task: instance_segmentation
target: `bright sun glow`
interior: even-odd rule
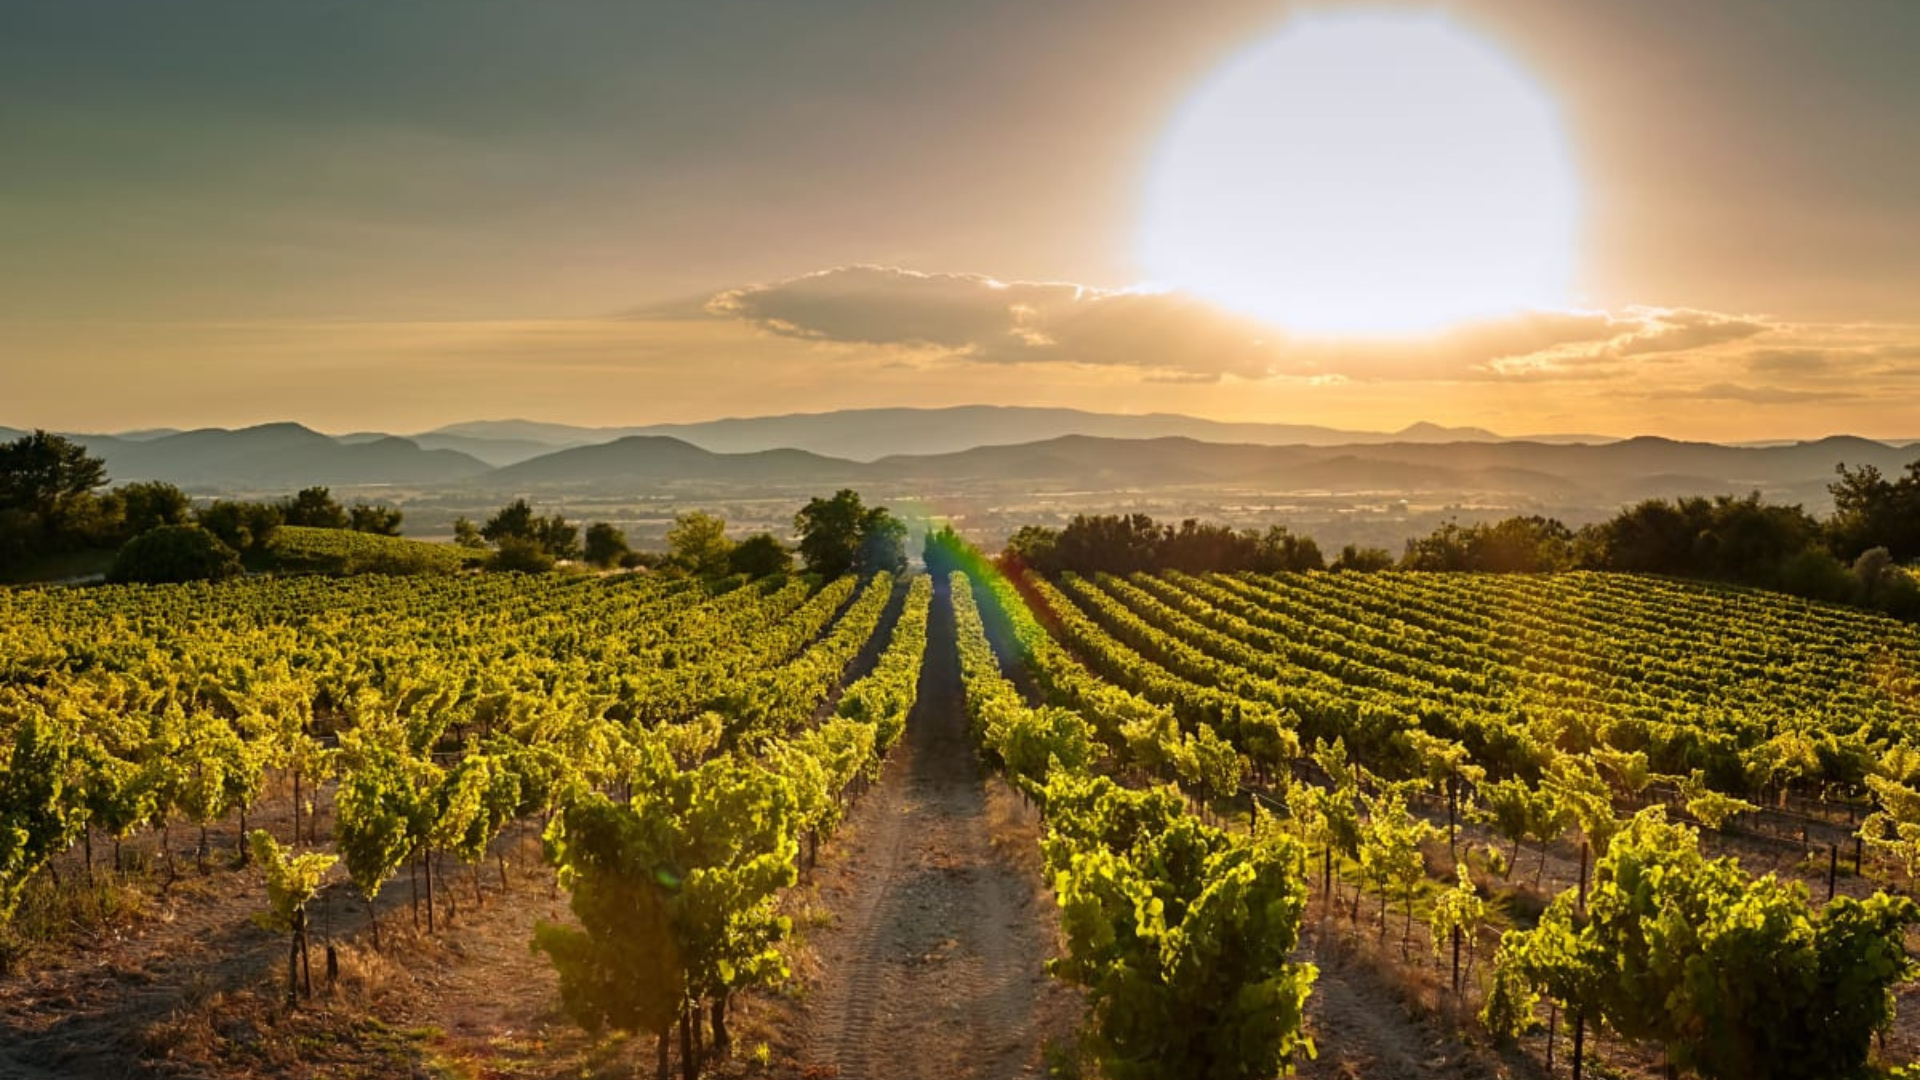
[[[1485,40],[1440,15],[1374,12],[1300,16],[1273,38],[1234,58],[1185,104],[1161,145],[1148,179],[1139,255],[1154,283],[1186,290],[1297,332],[1327,334],[1410,333],[1519,310],[1564,305],[1574,260],[1577,184],[1553,104],[1521,68]]]

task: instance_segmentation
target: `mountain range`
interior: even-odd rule
[[[479,421],[451,425],[412,436],[422,447],[456,449],[497,465],[512,464],[551,449],[600,444],[628,436],[670,436],[721,454],[796,448],[825,456],[868,462],[899,454],[943,454],[984,446],[1032,443],[1072,435],[1127,439],[1183,437],[1203,442],[1327,446],[1403,442],[1506,441],[1504,437],[1480,428],[1417,423],[1394,433],[1372,432],[1301,424],[1225,422],[1174,414],[1119,415],[1060,408],[974,405],[932,409],[878,408],[614,428],[589,428],[521,420]],[[1530,441],[1557,443],[1613,441],[1601,435],[1558,434],[1526,437]]]
[[[1761,491],[1773,499],[1819,503],[1839,463],[1898,471],[1914,456],[1913,446],[1842,436],[1807,442],[1735,446],[1644,437],[1617,440],[1563,436],[1511,439],[1487,431],[1421,425],[1388,435],[1295,425],[1227,424],[1169,415],[1143,417],[979,406],[936,410],[882,409],[680,425],[678,435],[508,421],[474,422],[409,437],[370,432],[331,437],[289,422],[238,429],[160,430],[73,436],[102,458],[114,480],[164,479],[200,493],[288,493],[308,485],[472,493],[538,492],[628,495],[702,487],[732,490],[865,486],[906,493],[923,488],[1077,492],[1164,489],[1323,494],[1429,495],[1464,501],[1488,493],[1547,505],[1608,507],[1643,497]],[[1126,434],[1071,432],[1007,443],[995,441],[1075,425]],[[886,451],[866,458],[820,451],[821,444]],[[1155,433],[1168,428],[1201,430],[1219,438]],[[807,446],[763,446],[788,437]],[[20,433],[0,428],[0,440]]]

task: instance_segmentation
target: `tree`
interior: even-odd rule
[[[509,538],[530,542],[552,559],[569,559],[579,556],[578,529],[558,514],[543,518],[537,515],[523,497],[516,500],[493,515],[480,530],[480,537],[499,545]]]
[[[1315,571],[1325,569],[1325,561],[1319,546],[1312,538],[1293,534],[1283,526],[1274,525],[1260,538],[1259,551],[1253,565],[1247,568],[1262,572],[1299,571]]]
[[[403,513],[399,508],[374,505],[362,502],[354,505],[350,512],[348,527],[353,531],[391,536],[400,536]]]
[[[1400,567],[1411,570],[1443,571],[1538,572],[1565,569],[1573,564],[1573,534],[1560,521],[1535,515],[1465,526],[1449,521],[1425,538],[1409,539]]]
[[[591,565],[604,569],[618,565],[623,557],[631,551],[626,537],[622,531],[609,523],[595,522],[588,527],[585,535],[584,558]]]
[[[200,580],[217,580],[237,575],[242,570],[238,554],[207,530],[196,525],[171,525],[154,529],[132,539],[121,549],[108,573],[108,579],[117,582],[168,583]]]
[[[526,537],[508,536],[501,539],[494,554],[487,562],[489,570],[534,573],[543,573],[554,569],[555,559],[536,541]]]
[[[526,539],[536,539],[536,516],[531,506],[523,497],[498,510],[480,529],[479,535],[487,541],[497,543],[507,537]]]
[[[161,482],[137,482],[118,486],[107,492],[107,500],[117,504],[120,523],[119,537],[122,541],[161,526],[189,524],[193,517],[188,496],[177,485]]]
[[[1577,541],[1583,563],[1593,568],[1702,577],[1778,588],[1790,570],[1804,577],[1806,568],[1793,568],[1794,560],[1819,552],[1820,525],[1799,506],[1766,505],[1757,493],[1744,497],[1688,497],[1671,502],[1659,499],[1645,500],[1608,520],[1585,528]]]
[[[106,483],[104,461],[89,454],[84,446],[41,429],[8,443],[0,445],[0,508],[20,508],[49,519],[62,501],[85,493]]]
[[[486,539],[472,521],[464,516],[457,516],[452,524],[454,544],[464,548],[477,549],[486,547]]]
[[[1406,570],[1458,572],[1472,568],[1469,554],[1468,529],[1450,520],[1424,538],[1408,538],[1399,567]]]
[[[1895,562],[1906,562],[1920,557],[1920,459],[1908,464],[1905,477],[1889,480],[1870,464],[1850,471],[1844,463],[1836,467],[1840,479],[1828,486],[1836,507],[1825,531],[1836,555],[1851,560],[1872,547],[1885,547]]]
[[[104,461],[89,454],[85,447],[64,437],[38,430],[0,446],[0,510],[32,516],[29,530],[38,534],[32,538],[38,548],[55,543],[60,511],[70,502],[107,483]]]
[[[221,500],[199,510],[195,516],[197,523],[219,538],[226,545],[243,554],[254,554],[265,550],[274,531],[285,521],[281,507],[269,503]]]
[[[813,498],[795,515],[794,526],[800,537],[799,550],[808,570],[829,579],[852,571],[903,570],[906,563],[905,552],[906,526],[882,507],[867,508],[858,494],[851,489],[841,489],[830,499]]]
[[[884,508],[877,507],[867,511],[862,523],[860,542],[856,552],[854,568],[861,572],[889,572],[897,574],[906,571],[905,543],[908,531],[906,524],[893,516]]]
[[[1001,557],[1003,562],[1013,568],[1028,568],[1045,572],[1057,567],[1056,551],[1060,535],[1059,530],[1036,525],[1024,525],[1009,538]],[[948,523],[939,530],[928,532],[924,556],[929,572],[942,581],[958,564],[953,561],[955,554],[966,549],[965,541],[960,539]]]
[[[1390,569],[1395,564],[1392,555],[1384,549],[1348,544],[1342,550],[1340,555],[1329,569],[1334,571],[1363,572],[1375,572]]]
[[[347,529],[351,520],[346,509],[333,499],[329,489],[323,486],[313,486],[301,490],[292,499],[281,502],[283,521],[288,525],[332,529]]]
[[[733,544],[725,535],[725,520],[698,510],[677,515],[665,538],[668,545],[670,563],[690,574],[701,577],[719,577],[729,572],[728,558]]]
[[[536,532],[536,539],[546,551],[556,559],[569,560],[578,558],[581,553],[578,526],[568,523],[560,514],[555,514],[539,522]]]
[[[1041,571],[1070,570],[1084,574],[1101,573],[1126,574],[1154,568],[1169,530],[1158,525],[1147,514],[1076,516],[1060,532],[1053,545],[1052,565],[1037,565]]]
[[[728,561],[731,572],[757,579],[790,572],[792,568],[792,553],[770,532],[761,532],[748,537],[735,545],[729,554]]]

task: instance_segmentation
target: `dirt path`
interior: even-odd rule
[[[1070,1033],[1078,1010],[1071,994],[1043,973],[1043,960],[1054,953],[1051,901],[1038,889],[1035,876],[994,845],[994,833],[1009,831],[994,803],[1011,797],[989,789],[967,735],[950,606],[943,586],[934,597],[918,704],[880,782],[860,804],[835,843],[833,863],[822,868],[820,894],[838,920],[815,935],[821,975],[806,1004],[801,1058],[813,1076],[830,1069],[841,1080],[1020,1076],[1040,1072],[1046,1042]],[[1010,843],[1034,843],[1030,834],[1002,837]]]
[[[1302,956],[1313,960],[1321,970],[1307,1003],[1307,1028],[1317,1046],[1317,1058],[1300,1063],[1299,1076],[1308,1080],[1435,1080],[1493,1080],[1497,1077],[1534,1075],[1522,1066],[1499,1062],[1486,1048],[1467,1046],[1436,1017],[1415,1015],[1399,992],[1384,984],[1377,963],[1361,959],[1336,940],[1342,932],[1337,917],[1328,925],[1311,918],[1303,928]]]

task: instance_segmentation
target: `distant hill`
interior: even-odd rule
[[[882,490],[1013,490],[1028,493],[1193,489],[1325,494],[1507,496],[1560,505],[1606,507],[1653,496],[1761,493],[1778,501],[1819,502],[1838,463],[1875,465],[1888,472],[1902,468],[1913,451],[1863,439],[1837,438],[1773,447],[1735,447],[1641,437],[1602,445],[1492,442],[1350,444],[1339,446],[1273,446],[1204,442],[1190,438],[1118,439],[1073,435],[1023,444],[977,447],[945,454],[892,455],[870,463],[786,449],[735,454],[709,452],[686,441],[658,436],[631,436],[603,445],[559,451],[488,474],[476,482],[492,488],[555,487],[626,494],[675,484],[869,486]]]
[[[586,428],[521,420],[479,421],[452,425],[414,436],[423,445],[449,445],[487,459],[479,448],[431,441],[446,438],[565,447],[601,443],[629,435],[666,435],[718,453],[739,453],[786,448],[857,461],[873,461],[893,455],[953,453],[983,446],[1033,443],[1073,435],[1124,439],[1183,438],[1216,443],[1325,446],[1407,442],[1503,441],[1503,436],[1478,428],[1450,428],[1423,422],[1391,434],[1300,424],[1222,422],[1174,414],[1121,415],[1071,409],[976,405],[934,409],[880,408],[616,428]],[[1536,437],[1543,442],[1607,442],[1606,436],[1554,435]]]
[[[293,423],[277,423],[235,430],[204,429],[142,439],[102,436],[75,437],[104,460],[113,481],[162,480],[192,489],[296,490],[309,485],[452,484],[488,472],[486,463],[451,450],[425,450],[409,440],[381,435],[367,441],[346,443]]]
[[[1273,491],[1380,492],[1504,492],[1606,505],[1657,495],[1761,493],[1798,502],[1823,495],[1837,464],[1872,464],[1888,472],[1903,468],[1913,451],[1863,439],[1841,437],[1774,447],[1734,447],[1649,438],[1594,445],[1513,442],[1271,447],[1205,443],[1187,439],[1109,440],[1074,436],[1018,446],[981,448],[956,454],[895,456],[876,463],[876,472],[891,480],[1028,482],[1079,487],[1208,484]]]
[[[707,489],[738,491],[861,486],[907,498],[923,492],[995,491],[997,496],[1174,490],[1194,493],[1200,507],[1220,492],[1374,496],[1416,495],[1426,502],[1610,509],[1642,497],[1759,492],[1771,499],[1819,507],[1840,462],[1899,473],[1914,456],[1915,448],[1848,436],[1798,442],[1730,446],[1643,436],[1621,440],[1567,436],[1517,441],[1480,429],[1417,424],[1393,435],[1294,425],[1226,424],[1173,415],[1123,416],[1066,410],[971,406],[952,409],[876,409],[668,426],[687,437],[514,421],[480,421],[408,438],[368,431],[333,437],[290,422],[244,428],[74,436],[104,458],[115,482],[160,478],[200,492],[286,493],[314,483],[351,488],[384,485],[479,494],[552,488],[607,496]],[[1021,440],[1020,433],[1063,427],[1111,428],[1132,433],[1174,428],[1151,436],[1072,432]],[[778,436],[812,445],[762,446]],[[866,455],[899,444],[913,451]]]
[[[776,484],[800,481],[843,482],[864,470],[858,463],[836,460],[797,450],[783,449],[734,454],[714,453],[678,439],[661,436],[628,436],[604,444],[561,450],[491,472],[483,482],[492,487],[551,486],[594,488],[680,483]]]

